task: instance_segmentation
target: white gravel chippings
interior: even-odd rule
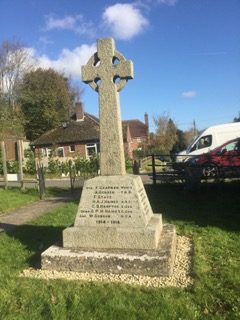
[[[60,279],[80,281],[89,281],[112,282],[119,282],[128,284],[136,286],[155,287],[179,287],[184,288],[189,287],[193,285],[193,278],[191,277],[192,255],[192,243],[191,239],[185,236],[177,236],[177,244],[175,261],[172,276],[168,277],[155,277],[134,275],[124,274],[100,274],[94,273],[65,271],[43,270],[39,269],[37,270],[32,268],[26,269],[20,274],[21,277],[25,277],[45,279],[49,280],[56,279]]]

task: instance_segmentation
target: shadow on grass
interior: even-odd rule
[[[9,236],[20,241],[25,248],[29,251],[29,257],[27,263],[32,267],[39,268],[41,261],[41,253],[49,247],[54,244],[62,245],[62,232],[71,222],[72,216],[71,209],[69,213],[68,209],[61,209],[61,207],[50,211],[50,218],[48,218],[48,215],[44,215],[33,222],[33,224],[26,224],[19,226],[14,224],[0,223],[0,228],[2,228],[6,233]],[[71,202],[76,205],[79,203],[79,198],[83,189],[81,188],[74,190],[71,194],[70,190],[61,190],[57,189],[51,190],[51,195],[64,199],[66,204]],[[75,218],[75,214],[73,211],[74,216]]]
[[[220,228],[227,231],[232,231],[236,232],[240,231],[240,183],[229,183],[225,184],[203,184],[198,190],[190,191],[183,190],[183,185],[179,184],[146,185],[146,190],[154,213],[162,213],[165,221],[175,224],[182,228],[192,225],[202,227],[212,226]],[[62,231],[67,227],[66,222],[57,221],[57,226],[50,225],[50,221],[43,225],[34,224],[30,225],[23,225],[12,231],[11,225],[6,226],[6,233],[10,236],[20,241],[29,251],[29,257],[27,262],[31,267],[40,268],[40,257],[42,252],[52,245],[57,243],[62,245]],[[77,204],[78,198],[72,200]]]
[[[14,239],[19,240],[29,252],[29,257],[26,261],[30,267],[36,268],[40,268],[41,264],[41,253],[54,244],[62,245],[62,232],[67,226],[61,226],[57,227],[53,226],[28,225],[23,225],[14,230],[8,231],[5,233]]]
[[[229,183],[221,183],[217,184],[209,183],[203,183],[197,190],[184,190],[183,184],[160,184],[155,186],[151,185],[145,186],[151,204],[154,212],[163,214],[164,219],[173,223],[177,220],[187,224],[194,224],[202,227],[209,226],[213,226],[221,228],[227,231],[240,231],[240,181]]]

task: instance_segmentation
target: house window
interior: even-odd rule
[[[95,143],[91,143],[93,144],[86,144],[85,149],[86,147],[86,156],[87,158],[91,158],[94,154],[96,155],[98,151],[97,146],[97,144]]]
[[[42,156],[45,157],[47,156],[47,148],[42,148],[41,151]]]
[[[70,145],[69,148],[69,152],[75,152],[75,145]]]
[[[45,157],[51,157],[52,155],[52,149],[50,148],[42,148],[42,156]]]
[[[57,150],[57,157],[64,157],[64,148],[62,147],[58,147]]]

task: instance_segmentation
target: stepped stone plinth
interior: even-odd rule
[[[74,227],[68,228],[63,232],[63,246],[68,248],[77,247],[116,249],[157,249],[162,229],[162,218],[161,214],[153,214],[140,176],[126,175],[123,176],[100,176],[87,181],[84,187],[78,211],[74,225]]]
[[[58,246],[53,246],[42,254],[42,269],[49,269],[112,273],[126,273],[156,276],[167,276],[172,274],[176,244],[176,234],[174,225],[162,225],[162,214],[154,214],[145,191],[141,178],[134,175],[127,175],[125,171],[125,165],[120,111],[119,92],[124,86],[128,79],[133,79],[133,65],[131,61],[126,61],[123,55],[116,51],[113,39],[99,39],[98,44],[98,50],[90,59],[86,66],[82,67],[82,75],[83,81],[89,84],[99,95],[100,131],[100,176],[86,181],[84,185],[74,225],[64,230],[62,244]]]

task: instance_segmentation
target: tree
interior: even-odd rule
[[[185,136],[185,132],[179,129],[178,128],[176,133],[177,135],[177,140],[175,144],[174,144],[172,149],[171,152],[175,154],[185,149],[186,149],[187,145],[186,139]]]
[[[17,42],[4,41],[0,46],[0,95],[5,101],[9,107],[12,107],[12,109],[15,109],[19,84],[21,80],[25,73],[30,71],[34,64],[33,58],[30,55],[30,51],[26,48],[22,47],[24,46]]]
[[[177,128],[175,124],[172,119],[165,115],[163,115],[153,119],[156,126],[156,132],[154,136],[155,143],[156,147],[158,147],[161,152],[169,154],[177,140]]]
[[[7,171],[8,171],[7,166],[5,144],[4,140],[8,137],[20,137],[23,135],[23,131],[22,120],[21,114],[18,109],[15,111],[7,105],[4,102],[0,96],[0,152],[0,170],[3,173],[5,182],[5,188],[9,187],[8,186]]]
[[[235,117],[233,121],[234,122],[240,122],[240,111],[238,117]]]
[[[20,89],[20,105],[25,118],[25,132],[28,139],[33,140],[37,138],[46,131],[55,127],[68,118],[69,109],[74,101],[74,94],[67,79],[62,75],[52,69],[44,70],[39,68],[26,74],[25,73]]]
[[[185,140],[187,146],[191,144],[189,143],[192,143],[195,138],[199,135],[199,130],[197,130],[197,129],[193,127],[194,128],[191,128],[188,130],[184,132]]]
[[[23,126],[24,120],[21,111],[17,106],[15,111],[8,107],[8,106],[4,101],[0,99],[0,141],[5,139],[7,137],[12,135],[17,136],[23,136],[23,131],[24,133]]]

